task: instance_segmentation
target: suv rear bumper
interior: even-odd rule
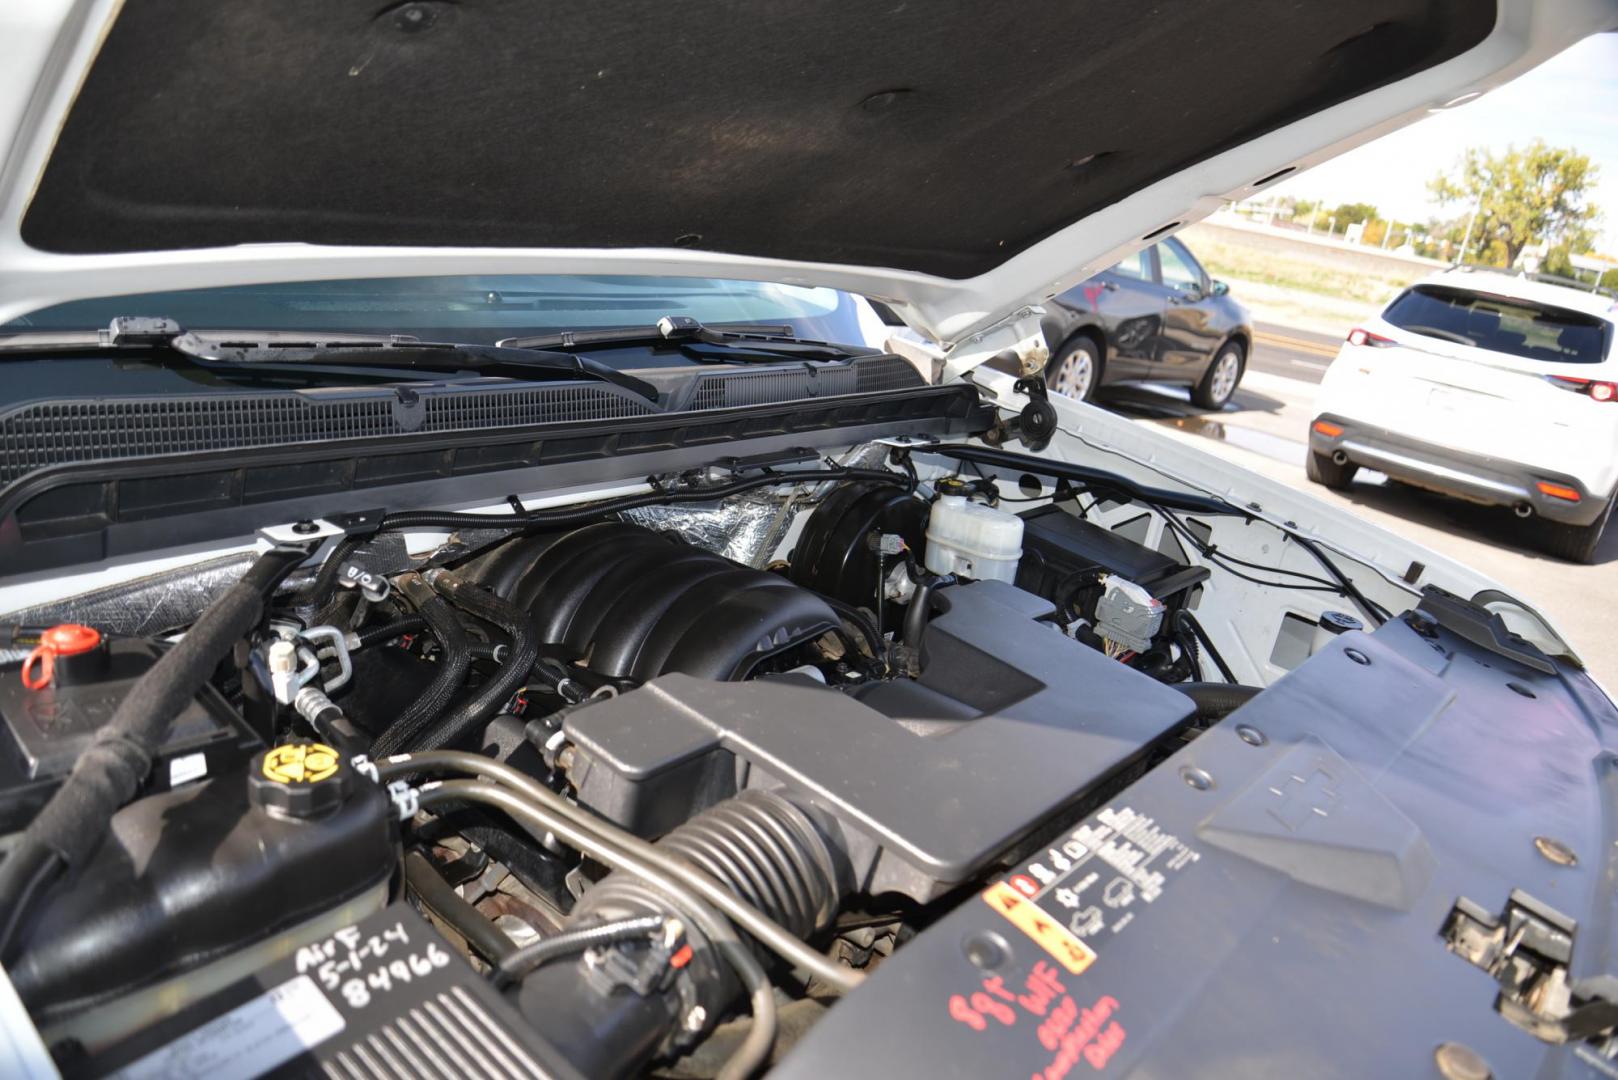
[[[1394,479],[1485,505],[1530,506],[1536,516],[1572,525],[1586,525],[1599,518],[1606,505],[1607,494],[1590,492],[1578,479],[1566,474],[1541,470],[1498,458],[1464,453],[1349,420],[1324,412],[1310,426],[1310,449],[1325,456],[1344,454],[1349,461],[1384,473]],[[1543,494],[1536,485],[1543,481],[1575,490],[1580,496],[1577,502]],[[1339,435],[1323,434],[1314,425],[1323,421],[1342,429]]]

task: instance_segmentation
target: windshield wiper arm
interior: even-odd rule
[[[409,335],[383,335],[313,330],[256,330],[184,331],[175,320],[161,317],[119,316],[105,329],[97,331],[36,331],[0,336],[0,352],[34,352],[93,349],[170,350],[198,362],[244,368],[266,368],[278,365],[364,367],[443,373],[469,372],[485,376],[517,379],[577,378],[613,384],[655,404],[660,400],[656,386],[592,359],[561,351],[456,343],[425,342]]]
[[[721,362],[746,362],[748,354],[762,355],[771,361],[778,358],[814,360],[846,360],[866,350],[793,339],[791,326],[744,326],[733,328],[706,325],[688,316],[665,316],[653,325],[574,331],[504,339],[498,343],[501,347],[576,350],[599,348],[670,345],[679,347],[708,346],[736,351],[739,355],[722,357]],[[720,360],[689,351],[688,355],[697,360]]]
[[[233,331],[214,333],[181,333],[167,343],[173,350],[201,361],[246,367],[274,364],[330,364],[342,366],[388,368],[440,373],[467,372],[494,377],[529,379],[539,376],[589,379],[613,384],[655,404],[660,397],[656,386],[590,358],[564,352],[485,345],[425,342],[410,337],[310,334],[284,331],[252,332]]]

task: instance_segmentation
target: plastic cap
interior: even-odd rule
[[[352,771],[332,747],[316,742],[285,743],[265,751],[254,758],[248,776],[250,801],[257,807],[288,817],[307,818],[322,816],[340,806],[347,798],[353,786]]]
[[[51,627],[41,634],[40,642],[25,659],[20,675],[25,687],[31,690],[39,690],[50,684],[54,675],[54,661],[56,657],[71,657],[89,652],[100,646],[102,639],[100,632],[89,626],[67,623]]]

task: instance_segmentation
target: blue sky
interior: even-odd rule
[[[1273,189],[1281,194],[1332,202],[1365,201],[1377,206],[1383,215],[1403,220],[1424,220],[1439,210],[1430,200],[1425,185],[1434,174],[1450,170],[1467,146],[1487,146],[1498,151],[1510,144],[1523,145],[1539,136],[1552,145],[1571,147],[1589,156],[1601,168],[1593,201],[1603,209],[1598,249],[1618,256],[1618,32],[1588,38],[1523,76],[1474,101],[1427,118],[1326,163]]]

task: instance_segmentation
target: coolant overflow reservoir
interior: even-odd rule
[[[941,495],[932,505],[927,529],[924,563],[927,569],[939,574],[953,574],[980,580],[1013,581],[1022,552],[1023,520],[1016,515],[973,502],[960,495]]]

